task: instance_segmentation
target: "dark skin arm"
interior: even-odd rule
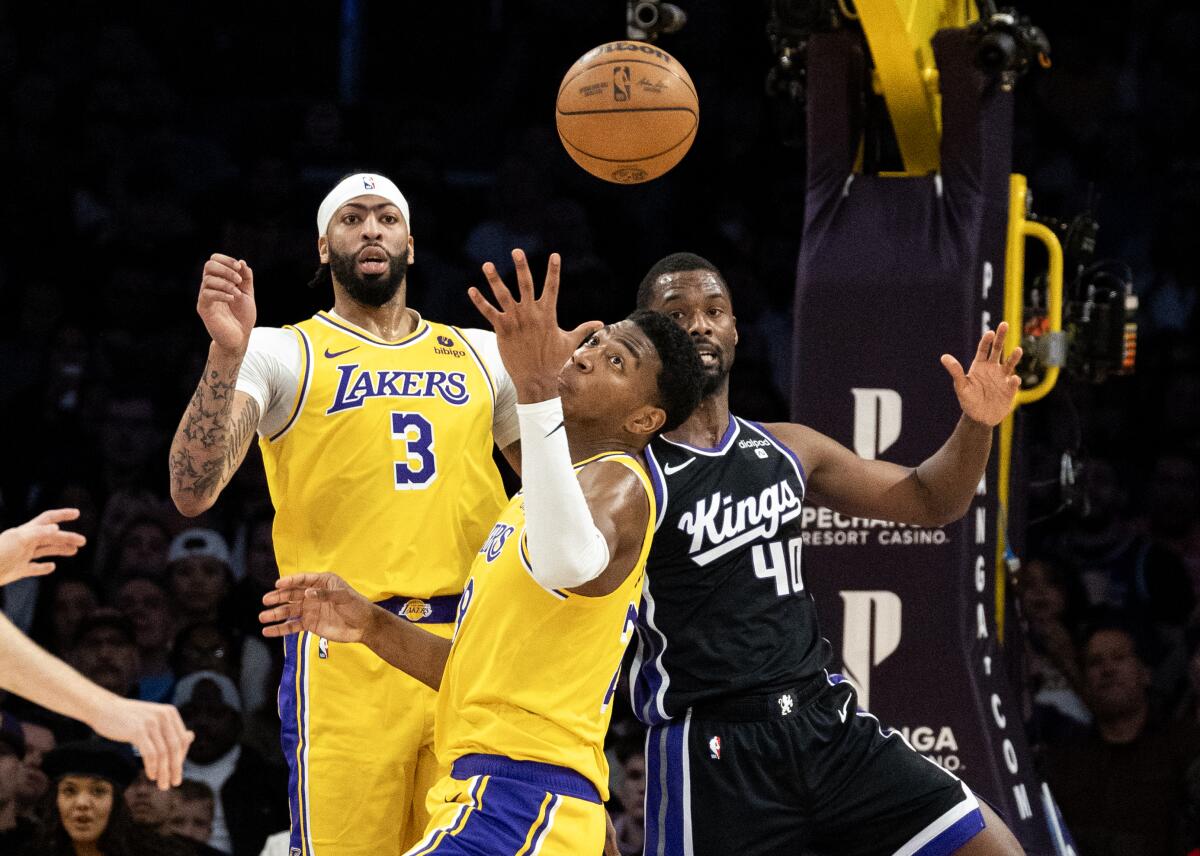
[[[386,662],[438,691],[451,647],[451,640],[427,632],[416,625],[370,602],[334,573],[290,575],[276,580],[275,589],[262,597],[266,609],[259,614],[264,637],[279,637],[306,630],[333,642],[361,642]],[[611,593],[621,586],[637,561],[648,522],[649,504],[639,480],[627,467],[609,462],[599,462],[584,468],[579,477],[594,520],[608,542],[611,561],[598,577],[572,591],[584,596],[600,597]]]
[[[512,251],[519,291],[515,298],[490,262],[482,268],[499,309],[492,306],[475,287],[468,291],[471,300],[495,330],[500,353],[514,383],[520,403],[543,401],[556,396],[559,371],[583,338],[600,326],[599,322],[588,322],[569,332],[558,328],[556,309],[561,263],[557,253],[551,254],[541,296],[536,298],[533,279],[524,251]],[[649,516],[649,504],[638,478],[623,465],[599,461],[584,468],[578,477],[594,523],[606,540],[611,561],[600,575],[572,591],[585,596],[600,597],[615,591],[627,577],[639,555]]]
[[[275,590],[263,595],[263,604],[270,607],[259,614],[265,637],[279,637],[306,630],[334,642],[361,642],[392,666],[405,672],[435,690],[439,689],[452,641],[427,632],[411,622],[374,604],[353,589],[335,573],[290,575],[277,580]]]
[[[830,438],[802,425],[780,422],[765,427],[797,454],[807,471],[809,500],[847,515],[888,520],[930,527],[951,523],[965,514],[983,475],[991,449],[993,428],[1007,416],[1021,381],[1013,373],[1022,351],[1016,347],[1006,361],[1002,355],[1007,323],[1002,323],[995,332],[984,333],[968,373],[950,354],[940,359],[952,379],[963,413],[950,437],[936,452],[918,466],[910,468],[883,461],[864,459]]]

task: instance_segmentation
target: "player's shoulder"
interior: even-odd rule
[[[256,326],[251,330],[247,348],[247,353],[256,352],[277,353],[281,351],[291,353],[300,347],[295,333],[287,328],[263,326]]]

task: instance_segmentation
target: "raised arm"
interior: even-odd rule
[[[924,526],[941,526],[965,515],[986,466],[991,447],[993,428],[1007,416],[1021,381],[1013,373],[1022,351],[1017,347],[1006,361],[1002,357],[1007,324],[1002,322],[997,330],[983,335],[968,373],[951,354],[942,355],[941,362],[951,377],[963,412],[952,434],[934,454],[914,468],[887,462],[863,459],[832,439],[802,425],[772,424],[766,427],[797,453],[807,470],[809,500],[852,516],[883,519]]]
[[[172,440],[169,459],[171,495],[178,510],[186,516],[196,516],[211,507],[242,461],[255,434],[260,415],[258,403],[248,395],[234,389],[256,317],[252,271],[246,263],[221,254],[214,254],[204,266],[197,309],[212,339],[203,375]]]
[[[483,269],[499,309],[487,302],[477,289],[470,289],[469,297],[495,330],[500,353],[516,390],[526,518],[525,533],[534,578],[547,589],[569,589],[588,596],[602,596],[619,588],[639,556],[650,507],[638,478],[622,464],[599,462],[588,465],[577,476],[573,468],[558,388],[560,371],[580,343],[602,325],[591,321],[569,332],[558,328],[556,309],[561,264],[557,253],[550,256],[541,296],[536,298],[533,280],[524,252],[513,251],[519,294],[515,298],[490,262]]]
[[[356,642],[364,644],[386,662],[437,690],[449,655],[451,641],[427,632],[416,625],[372,603],[334,573],[290,575],[277,580],[275,590],[264,595],[263,603],[270,608],[260,613],[264,637],[278,637],[305,630],[334,642]]]

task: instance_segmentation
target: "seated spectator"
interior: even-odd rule
[[[178,797],[177,789],[161,790],[147,777],[144,770],[140,770],[124,790],[123,798],[134,822],[145,828],[160,834],[166,834],[166,827],[173,814]]]
[[[68,656],[82,621],[100,605],[101,595],[99,587],[91,576],[66,574],[59,572],[40,581],[41,590],[30,636],[51,653],[61,658]]]
[[[19,814],[32,821],[36,814],[37,809],[45,795],[49,784],[42,767],[45,755],[56,747],[57,741],[53,731],[47,725],[31,721],[22,721],[21,726],[25,742],[25,751],[23,767],[16,786]]]
[[[60,745],[46,756],[44,767],[54,786],[43,803],[41,824],[32,844],[25,852],[31,856],[122,856],[135,853],[150,856],[165,856],[179,852],[160,838],[140,829],[132,820],[120,793],[131,780],[135,769],[131,760],[118,746],[107,741],[94,740]]]
[[[140,657],[132,624],[118,610],[100,607],[84,620],[79,628],[71,654],[71,662],[80,673],[102,687],[122,697],[137,698],[137,676],[140,670]]]
[[[1091,722],[1091,714],[1080,697],[1084,684],[1079,662],[1079,651],[1071,629],[1077,626],[1083,598],[1077,582],[1061,565],[1047,558],[1031,558],[1022,566],[1018,593],[1025,633],[1025,664],[1027,681],[1032,697],[1032,709],[1028,729],[1033,742],[1052,742]]]
[[[1087,734],[1047,751],[1044,773],[1081,853],[1090,856],[1165,856],[1182,852],[1182,823],[1187,803],[1187,770],[1200,754],[1200,729],[1193,723],[1161,721],[1152,716],[1149,697],[1150,671],[1137,650],[1134,634],[1124,625],[1110,622],[1092,628],[1084,640],[1082,661],[1086,698],[1094,716],[1094,728]]]
[[[180,533],[172,542],[168,555],[168,579],[182,624],[215,622],[234,631],[234,645],[227,649],[237,655],[237,665],[229,674],[235,679],[249,711],[257,710],[270,696],[263,693],[264,680],[272,667],[270,652],[256,630],[249,634],[238,632],[232,599],[233,579],[228,545],[220,534],[211,529],[193,528]]]
[[[222,621],[228,617],[227,600],[233,585],[229,548],[223,537],[212,529],[192,528],[181,533],[171,542],[167,555],[167,581],[175,602],[176,609],[183,624],[190,624],[201,621]]]
[[[21,818],[18,791],[26,748],[21,724],[9,715],[0,713],[0,853],[8,854],[16,852],[29,841],[33,830],[33,824]]]
[[[206,845],[212,836],[215,807],[214,795],[212,789],[202,781],[185,778],[176,791],[177,797],[171,816],[167,824],[167,830],[173,835]]]
[[[1144,633],[1140,641],[1152,666],[1157,666],[1182,640],[1182,630],[1192,611],[1195,600],[1191,582],[1183,565],[1174,554],[1137,530],[1127,516],[1127,495],[1112,464],[1102,459],[1092,459],[1087,462],[1082,475],[1084,497],[1076,508],[1075,519],[1058,540],[1056,554],[1065,563],[1078,569],[1090,606],[1126,614]],[[1156,683],[1166,688],[1175,676],[1162,676]]]
[[[140,698],[147,701],[164,702],[169,698],[175,681],[175,675],[170,665],[169,655],[177,628],[177,619],[170,594],[164,582],[160,578],[145,575],[126,578],[116,589],[114,600],[116,606],[129,620],[133,627],[140,660],[140,667],[137,677]]]
[[[207,784],[215,795],[213,825],[209,846],[233,856],[257,856],[267,836],[288,824],[288,810],[284,782],[255,751],[240,742],[242,727],[242,702],[236,686],[228,676],[212,671],[200,671],[182,678],[177,684],[174,700],[187,726],[196,733],[184,766],[184,776]]]
[[[644,740],[632,736],[621,740],[615,746],[620,771],[620,780],[615,792],[624,810],[614,821],[617,845],[621,856],[640,856],[643,851],[645,826],[644,809],[646,786],[646,768],[644,750]]]
[[[170,533],[164,520],[158,514],[145,514],[132,519],[117,536],[113,548],[110,564],[104,575],[106,580],[118,581],[133,575],[160,576],[165,568],[170,537]]]

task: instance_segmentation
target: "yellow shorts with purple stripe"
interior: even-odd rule
[[[605,831],[604,807],[594,786],[585,777],[564,768],[534,762],[516,761],[496,755],[467,755],[455,761],[451,774],[443,778],[430,790],[427,804],[431,817],[425,836],[405,856],[550,856],[599,856],[603,851]]]

